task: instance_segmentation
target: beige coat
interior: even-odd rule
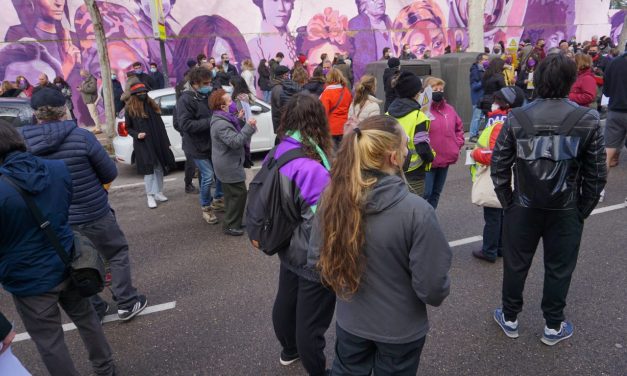
[[[372,116],[379,115],[381,114],[381,109],[380,104],[383,102],[370,94],[363,107],[358,105],[351,104],[349,111],[349,118],[353,117],[360,122]]]

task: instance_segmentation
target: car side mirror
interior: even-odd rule
[[[255,114],[258,114],[262,112],[262,108],[258,105],[252,105],[250,108],[251,112]]]

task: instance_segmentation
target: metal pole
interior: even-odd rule
[[[170,87],[167,60],[165,46],[165,41],[161,39],[159,39],[161,57],[163,74],[164,78],[164,86],[166,87]]]

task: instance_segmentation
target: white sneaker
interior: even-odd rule
[[[147,195],[147,199],[148,207],[152,209],[157,207],[157,204],[155,200],[155,196],[153,195]]]
[[[168,201],[168,198],[161,192],[158,193],[154,195],[155,200],[160,201],[158,202],[163,202]]]
[[[602,203],[604,201],[605,195],[605,188],[600,194],[599,203]]]

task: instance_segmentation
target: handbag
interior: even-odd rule
[[[476,168],[475,179],[472,186],[471,195],[471,200],[473,204],[484,207],[497,208],[502,208],[500,201],[498,200],[490,174],[490,166],[486,166],[478,164]]]
[[[50,221],[46,220],[31,195],[20,187],[10,178],[5,175],[0,177],[16,190],[21,196],[28,207],[39,226],[44,232],[57,253],[59,257],[69,270],[70,279],[75,286],[82,297],[89,297],[101,292],[104,288],[104,279],[105,271],[104,264],[97,250],[91,241],[86,237],[75,231],[74,232],[74,243],[72,251],[69,256],[61,244],[58,237],[50,225]]]

